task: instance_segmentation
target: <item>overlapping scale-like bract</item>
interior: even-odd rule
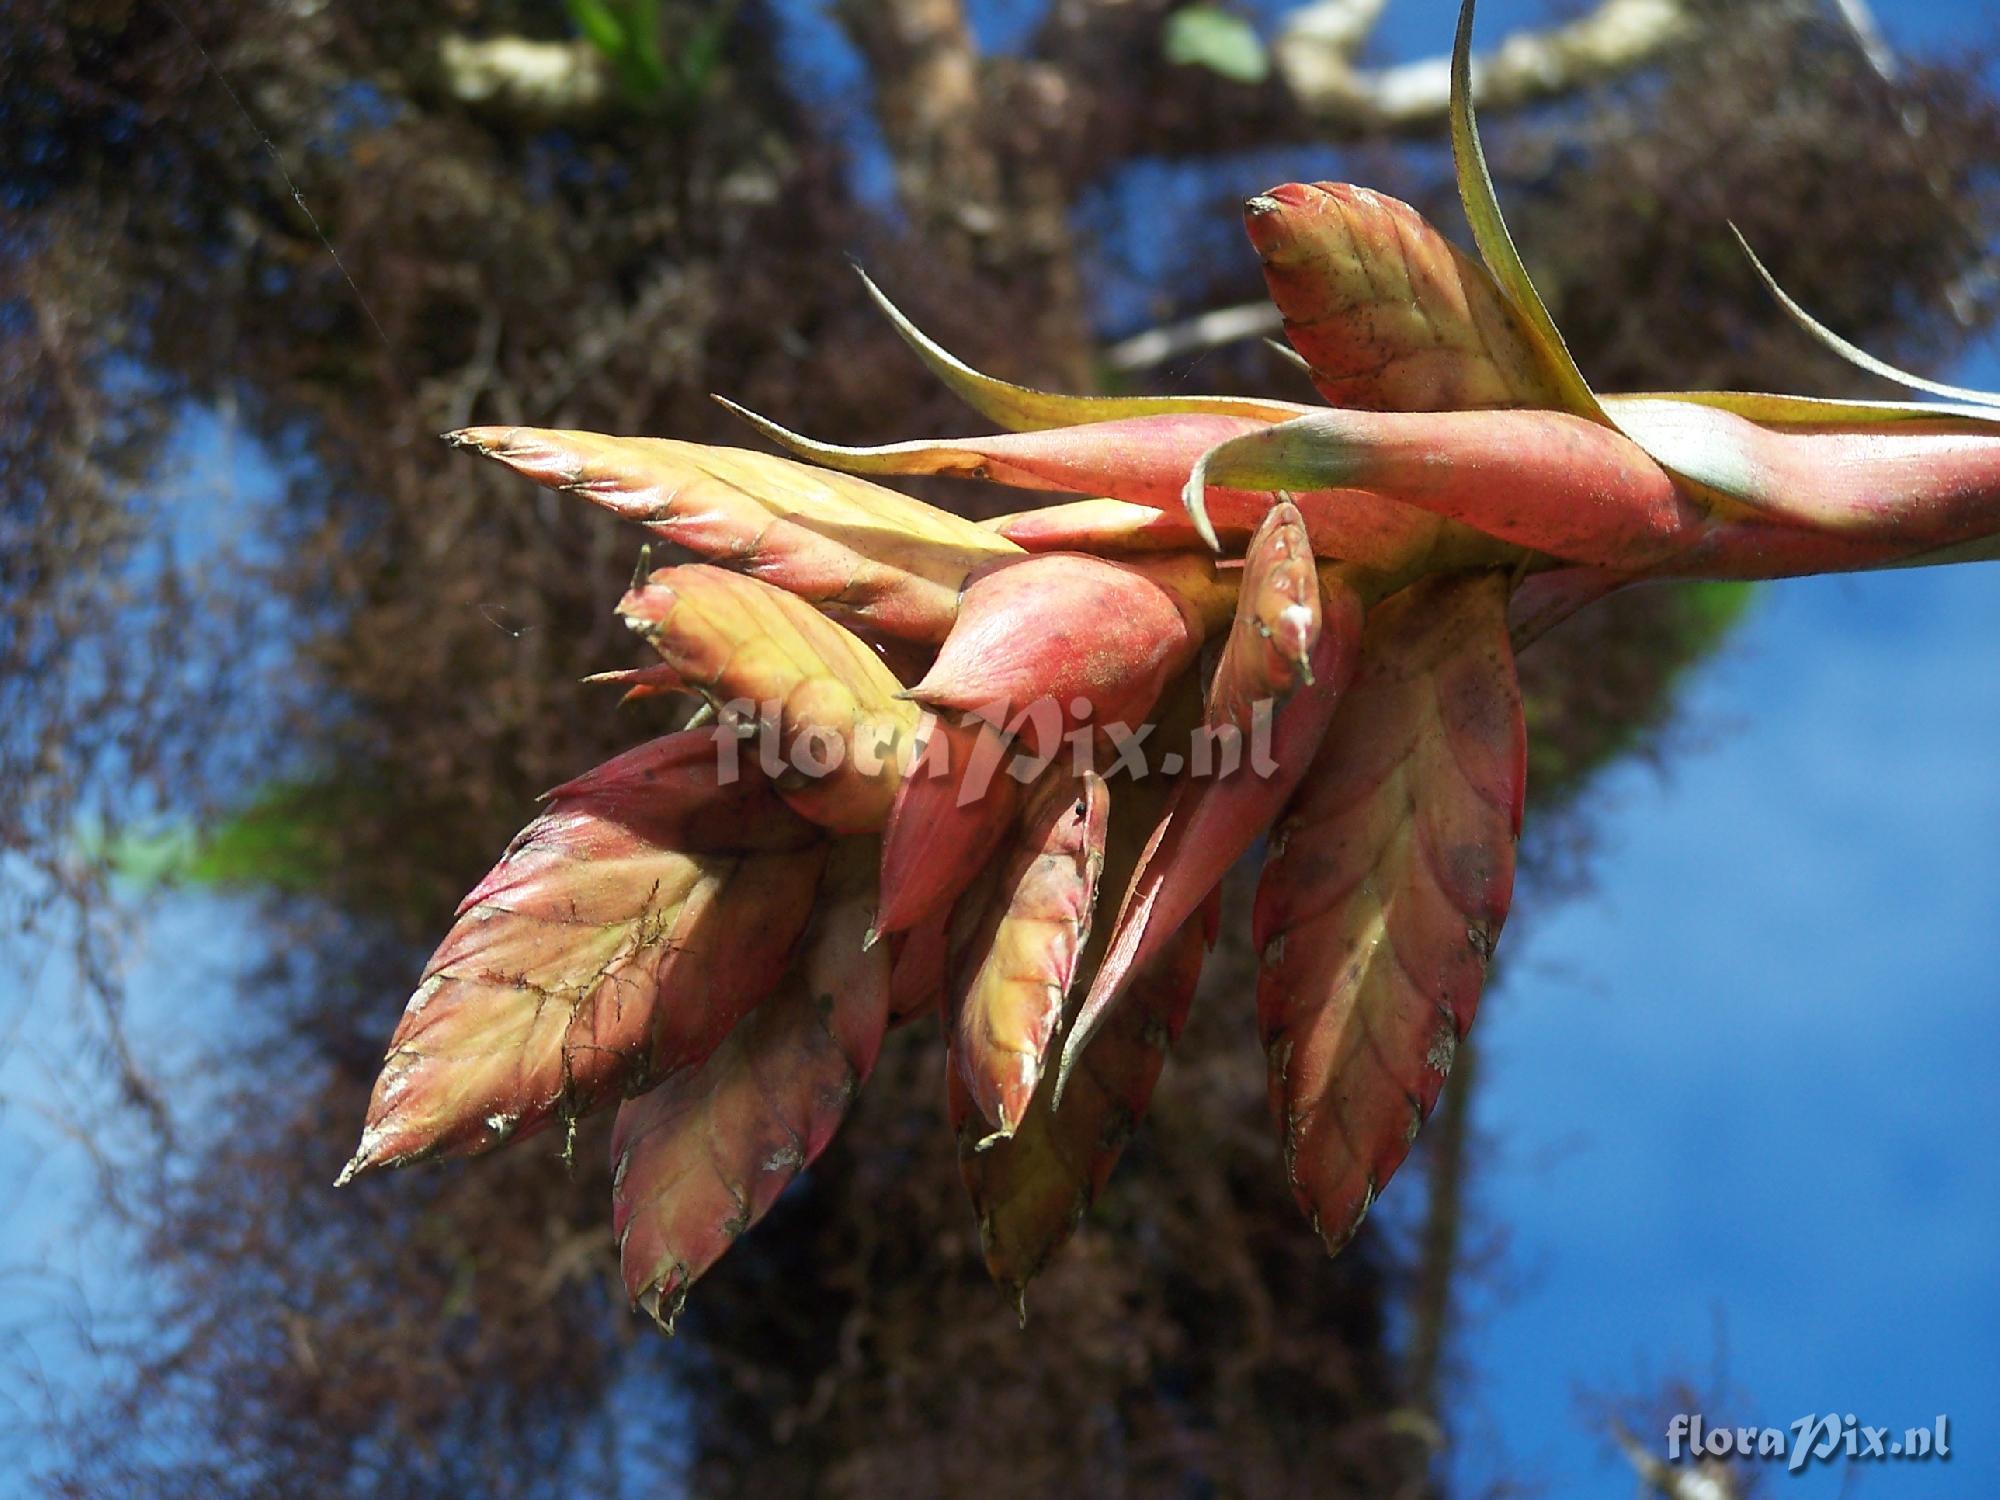
[[[1269,826],[1306,774],[1354,670],[1362,623],[1362,602],[1346,579],[1331,576],[1323,587],[1316,573],[1308,583],[1325,600],[1301,676],[1311,678],[1282,702],[1252,697],[1239,671],[1261,672],[1269,664],[1237,637],[1257,635],[1257,608],[1253,602],[1239,617],[1212,685],[1200,744],[1211,760],[1193,759],[1188,775],[1173,786],[1120,901],[1110,942],[1065,1043],[1060,1088],[1114,1005],[1129,977],[1147,966]]]
[[[895,676],[867,644],[792,595],[757,580],[704,564],[659,570],[622,600],[618,611],[686,682],[719,709],[748,705],[745,729],[773,717],[779,758],[775,784],[795,810],[836,832],[880,832],[901,780],[901,760],[911,752],[918,715]],[[745,747],[742,755],[763,754],[763,747]]]
[[[550,793],[550,803],[465,901],[409,1003],[371,1099],[362,1141],[342,1180],[370,1168],[477,1151],[609,1101],[662,1073],[697,1064],[777,981],[812,905],[824,848],[819,830],[792,812],[756,771],[718,785],[713,736],[691,730],[640,747]]]
[[[1110,799],[1103,778],[1089,769],[1079,774],[1059,763],[1046,769],[1026,798],[1008,850],[961,899],[952,923],[948,1033],[953,1071],[997,1137],[1013,1134],[1038,1086],[1091,925],[1103,862]]]
[[[958,590],[973,568],[1019,550],[991,530],[864,480],[757,452],[662,439],[611,437],[593,433],[519,427],[482,427],[451,433],[451,441],[480,452],[551,488],[580,495],[694,553],[788,591],[858,628],[889,636],[935,642],[949,630]]]
[[[1247,733],[1258,703],[1281,701],[1311,675],[1310,657],[1319,640],[1322,623],[1322,600],[1318,569],[1302,517],[1290,499],[1281,500],[1271,508],[1246,546],[1235,614],[1210,691],[1205,720],[1211,726],[1230,726]]]
[[[1148,1106],[1165,1059],[1185,1023],[1214,927],[1209,914],[1176,930],[1167,946],[1134,974],[1123,1001],[1090,1043],[1069,1061],[1065,1080],[1046,1071],[1010,1137],[996,1137],[957,1070],[948,1068],[947,1109],[958,1142],[961,1173],[973,1202],[987,1266],[995,1281],[1021,1303],[1027,1284],[1071,1235],[1101,1190]],[[1158,776],[1117,782],[1110,790],[1102,884],[1115,891],[1128,882],[1178,780]],[[1199,714],[1199,692],[1190,673],[1167,691],[1159,726],[1166,745],[1184,752]],[[1087,978],[1104,959],[1109,928],[1098,922],[1078,963],[1078,976]]]
[[[1047,1079],[1008,1139],[993,1140],[967,1086],[955,1071],[950,1076],[948,1114],[960,1141],[960,1168],[973,1202],[989,1274],[1020,1301],[1028,1284],[1073,1232],[1101,1191],[1147,1108],[1165,1060],[1185,1024],[1203,966],[1204,932],[1198,922],[1178,930],[1168,945],[1134,976],[1125,1002],[1082,1054],[1058,1106]]]
[[[1247,201],[1243,220],[1290,341],[1306,362],[1315,386],[1332,406],[1414,412],[1560,405],[1561,393],[1513,308],[1483,268],[1457,250],[1407,204],[1365,188],[1325,182],[1280,186]]]
[[[873,917],[876,851],[873,839],[845,840],[831,855],[817,918],[798,961],[773,996],[760,1005],[699,1068],[684,1072],[620,1109],[612,1137],[613,1219],[627,1291],[634,1300],[670,1329],[690,1285],[775,1203],[780,1194],[823,1151],[876,1060],[888,1018],[890,968],[885,949],[864,949],[860,939]]]
[[[1436,1103],[1459,1041],[1472,1021],[1489,961],[1510,901],[1526,771],[1522,717],[1506,623],[1506,580],[1495,574],[1469,574],[1422,581],[1378,606],[1371,616],[1355,681],[1295,802],[1278,826],[1257,896],[1253,934],[1260,954],[1259,1017],[1269,1058],[1271,1095],[1291,1185],[1330,1250],[1347,1242]]]
[[[883,841],[882,896],[877,932],[899,932],[946,911],[996,853],[1013,820],[1019,783],[1004,770],[1012,752],[1001,730],[974,715],[925,713],[917,730],[918,750],[892,804]]]
[[[912,696],[936,711],[978,715],[1022,739],[1036,755],[1052,755],[1069,732],[1085,725],[1139,725],[1168,681],[1191,661],[1205,638],[1204,601],[1139,567],[1079,554],[1048,552],[1001,564],[974,580],[965,592],[956,628]],[[1214,585],[1204,576],[1194,586],[1205,589]]]
[[[1285,185],[1249,200],[1246,223],[1293,341],[1330,408],[1235,395],[1065,396],[994,380],[943,351],[869,287],[921,360],[1003,434],[856,448],[815,442],[751,416],[764,435],[824,467],[737,449],[521,427],[468,428],[453,439],[551,487],[585,496],[704,560],[652,574],[619,607],[663,662],[601,675],[640,697],[697,693],[724,722],[648,743],[561,787],[460,909],[396,1030],[347,1179],[374,1167],[477,1150],[624,1098],[613,1137],[614,1217],[627,1289],[669,1325],[688,1289],[818,1156],[871,1067],[886,1026],[937,1014],[948,1034],[948,1107],[989,1270],[1017,1298],[1104,1187],[1186,1018],[1228,865],[1271,833],[1252,926],[1260,963],[1257,998],[1285,1172],[1330,1249],[1349,1239],[1438,1099],[1509,905],[1525,757],[1512,653],[1578,608],[1645,577],[1755,577],[2000,557],[2000,406],[1886,367],[1787,305],[1819,338],[1864,367],[1954,398],[1948,408],[1725,391],[1599,397],[1571,357],[1508,232],[1484,164],[1470,99],[1472,0],[1464,0],[1452,67],[1451,131],[1465,211],[1485,267],[1453,249],[1406,205],[1343,184]],[[980,525],[837,471],[962,476],[1080,497]],[[1204,765],[1194,730],[1244,735],[1236,770]],[[1126,756],[1161,730],[1135,777]]]

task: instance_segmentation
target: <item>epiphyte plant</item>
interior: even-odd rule
[[[1071,1233],[1117,1161],[1189,1012],[1229,867],[1269,835],[1253,915],[1257,1003],[1283,1171],[1329,1252],[1349,1241],[1433,1109],[1474,1010],[1510,902],[1527,758],[1514,654],[1573,611],[1648,579],[1760,578],[2000,558],[2000,399],[1907,377],[1846,345],[1777,292],[1791,313],[1849,358],[1951,403],[1860,402],[1728,391],[1598,396],[1577,369],[1513,247],[1487,175],[1470,101],[1471,0],[1454,49],[1452,136],[1462,198],[1483,264],[1461,254],[1407,206],[1356,186],[1287,184],[1247,200],[1244,219],[1294,351],[1327,406],[1232,397],[1067,397],[990,379],[947,354],[868,287],[918,357],[1001,434],[857,448],[815,442],[743,412],[795,458],[665,440],[522,428],[467,428],[450,438],[556,490],[578,493],[704,560],[641,573],[617,609],[662,661],[610,676],[641,693],[690,693],[723,720],[652,740],[561,786],[460,908],[397,1027],[345,1180],[370,1169],[480,1151],[613,1104],[613,1214],[625,1285],[669,1327],[689,1287],[825,1148],[892,1026],[935,1015],[945,1032],[948,1111],[990,1272],[1017,1295]],[[872,482],[876,475],[953,475],[1078,497],[977,524]],[[1198,775],[1199,743],[1256,733],[1262,754]],[[1156,731],[1152,775],[1125,775],[1132,724]],[[752,727],[782,753],[722,755],[727,738]],[[1035,774],[969,776],[1019,751]]]

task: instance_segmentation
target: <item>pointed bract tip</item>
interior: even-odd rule
[[[619,600],[614,612],[632,628],[642,634],[658,631],[662,622],[678,606],[680,597],[671,582],[647,580],[630,590]]]
[[[507,438],[518,429],[510,426],[471,426],[449,430],[439,435],[452,448],[473,450],[483,454],[496,455],[505,451],[509,446]]]
[[[863,952],[870,950],[880,939],[882,935],[878,920],[870,925],[864,933],[861,945]]]
[[[662,1301],[657,1288],[651,1288],[639,1294],[632,1305],[647,1316],[666,1337],[675,1337],[675,1315],[672,1309],[662,1311]]]
[[[995,1130],[973,1144],[974,1153],[982,1153],[997,1145],[1012,1140],[1015,1128],[1005,1120],[1003,1110],[1001,1128]]]
[[[2000,407],[2000,394],[1936,381],[1896,366],[1875,356],[1822,323],[1786,291],[1750,245],[1745,235],[1732,220],[1727,226],[1763,286],[1789,317],[1813,338],[1851,364],[1888,381],[1919,392],[1986,408]]]
[[[1052,1112],[1060,1110],[1073,1064],[1082,1049],[1078,1048],[1072,1049],[1069,1043],[1075,1037],[1072,1029],[1071,1037],[1065,1039],[1065,1044],[1057,1060],[1057,1067],[1051,1090],[1050,1107]]]
[[[806,437],[723,396],[711,392],[711,399],[770,441],[800,456],[822,461],[846,451],[842,445],[821,443]]]
[[[1311,649],[1317,640],[1321,623],[1318,612],[1306,604],[1295,603],[1287,606],[1279,612],[1276,631],[1272,634],[1281,652],[1309,686],[1313,680],[1310,664]]]
[[[974,386],[1005,386],[1002,382],[991,381],[925,334],[892,300],[857,261],[850,258],[850,264],[862,283],[867,294],[898,335],[912,349],[931,372],[977,409],[978,405],[961,385],[968,381]],[[954,377],[961,383],[954,386]]]
[[[655,1273],[654,1278],[636,1289],[628,1289],[632,1308],[645,1313],[668,1338],[675,1336],[678,1319],[684,1310],[688,1295],[689,1283],[684,1266],[675,1261],[662,1273]],[[671,1284],[671,1293],[665,1290]]]
[[[1262,342],[1269,349],[1297,369],[1310,374],[1311,368],[1309,361],[1286,343],[1272,338],[1265,338]]]
[[[1182,495],[1183,505],[1198,535],[1211,551],[1220,554],[1223,550],[1206,508],[1206,454],[1196,464],[1183,488]]]
[[[916,327],[904,314],[868,272],[868,268],[852,256],[848,256],[848,264],[862,280],[862,290],[868,291],[868,299],[896,325],[896,333],[906,329],[917,333]]]

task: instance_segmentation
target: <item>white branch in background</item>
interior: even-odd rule
[[[1867,0],[1834,0],[1834,4],[1853,34],[1858,47],[1875,72],[1886,81],[1894,81],[1899,71],[1898,61],[1880,28]]]
[[[1182,357],[1252,337],[1280,333],[1283,323],[1276,306],[1266,301],[1209,311],[1175,323],[1154,328],[1110,346],[1104,353],[1111,368],[1128,371],[1161,365]]]
[[[1308,113],[1347,129],[1444,129],[1450,101],[1450,58],[1445,55],[1377,68],[1356,67],[1354,60],[1386,9],[1387,0],[1321,0],[1291,14],[1273,45],[1278,67],[1292,93]],[[1572,22],[1540,31],[1516,33],[1473,61],[1474,99],[1489,110],[1524,106],[1638,69],[1693,36],[1696,24],[1685,0],[1602,0],[1594,10]],[[1267,302],[1213,310],[1124,340],[1106,352],[1112,368],[1143,369],[1244,338],[1276,332],[1281,320]],[[1866,17],[1865,0],[1841,0]]]
[[[1450,59],[1444,55],[1377,68],[1356,67],[1354,55],[1382,7],[1373,0],[1330,0],[1301,10],[1279,34],[1272,49],[1285,83],[1308,113],[1351,129],[1407,129],[1440,126],[1447,116],[1450,93]],[[1553,97],[1643,66],[1692,35],[1696,26],[1687,0],[1604,0],[1577,20],[1538,31],[1516,33],[1473,61],[1474,100],[1487,108],[1509,108]]]
[[[449,33],[440,38],[435,60],[437,78],[446,95],[464,105],[495,109],[536,119],[563,119],[592,113],[610,101],[613,81],[610,66],[600,50],[585,40],[548,41],[512,36],[475,38]]]
[[[1638,1475],[1647,1494],[1662,1497],[1666,1500],[1741,1500],[1741,1491],[1726,1466],[1708,1460],[1691,1468],[1671,1465],[1646,1450],[1621,1422],[1613,1427],[1613,1436]]]
[[[1291,13],[1285,21],[1284,32],[1287,37],[1310,40],[1313,44],[1352,59],[1372,34],[1389,0],[1318,0]]]

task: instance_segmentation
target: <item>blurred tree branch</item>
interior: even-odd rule
[[[1450,93],[1448,53],[1378,68],[1358,65],[1358,55],[1385,7],[1385,0],[1333,0],[1303,7],[1289,16],[1273,46],[1279,71],[1302,109],[1314,120],[1342,134],[1443,129]],[[1603,0],[1578,19],[1538,30],[1517,32],[1475,58],[1473,72],[1475,102],[1490,113],[1511,110],[1577,91],[1653,63],[1671,49],[1692,40],[1702,27],[1697,7],[1686,0]]]
[[[600,49],[585,39],[546,40],[517,36],[473,37],[449,31],[438,38],[434,55],[434,80],[446,97],[464,105],[510,117],[555,121],[596,117],[614,100],[614,76],[610,61]]]

